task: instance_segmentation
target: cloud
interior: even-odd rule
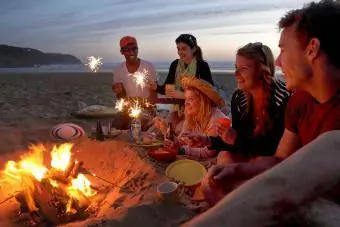
[[[89,0],[60,2],[53,0],[37,0],[33,1],[18,0],[14,1],[0,1],[0,13],[3,18],[0,22],[0,26],[2,33],[0,37],[0,43],[15,43],[38,48],[48,48],[48,51],[57,51],[61,47],[67,48],[77,53],[84,52],[76,49],[81,45],[90,44],[95,47],[97,42],[111,42],[118,37],[124,34],[134,34],[140,36],[142,40],[152,36],[164,41],[169,37],[173,38],[174,34],[184,31],[192,32],[204,31],[206,36],[213,35],[238,35],[243,34],[247,35],[270,32],[276,23],[277,12],[281,12],[290,8],[300,7],[304,1],[294,0],[259,0],[255,1],[247,0],[216,0],[212,1],[190,0],[174,0],[170,1],[156,0],[105,0],[97,1]],[[260,28],[246,28],[245,25],[268,23],[270,21],[272,27]],[[239,27],[234,29],[231,27]]]

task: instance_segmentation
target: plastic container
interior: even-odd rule
[[[130,130],[130,134],[131,142],[134,143],[138,144],[142,142],[141,131],[141,123],[140,119],[133,119],[131,123]]]

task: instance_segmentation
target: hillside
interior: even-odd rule
[[[17,47],[5,45],[0,45],[0,68],[4,68],[27,67],[32,67],[36,65],[41,65],[64,64],[81,64],[80,60],[74,56],[68,54],[52,53],[45,53],[41,51],[36,49],[28,48]]]

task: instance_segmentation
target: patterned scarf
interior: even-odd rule
[[[178,60],[175,77],[175,86],[176,90],[181,91],[181,79],[184,77],[189,76],[194,77],[196,73],[197,66],[197,62],[195,58],[191,61],[191,63],[186,67],[185,68],[185,64],[182,60]],[[184,105],[180,105],[176,104],[171,108],[171,112],[177,112],[179,117],[181,117],[184,113]]]
[[[186,67],[185,68],[185,64],[182,60],[178,60],[177,68],[176,69],[175,80],[175,84],[176,90],[180,90],[181,88],[181,84],[180,86],[181,79],[185,76],[195,76],[197,67],[197,62],[195,58],[191,61],[191,63]]]

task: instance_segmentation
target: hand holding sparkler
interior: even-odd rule
[[[93,56],[91,56],[87,58],[88,62],[86,65],[87,66],[90,68],[92,72],[97,72],[103,63],[102,64],[102,59],[101,57],[97,57],[97,58]]]

